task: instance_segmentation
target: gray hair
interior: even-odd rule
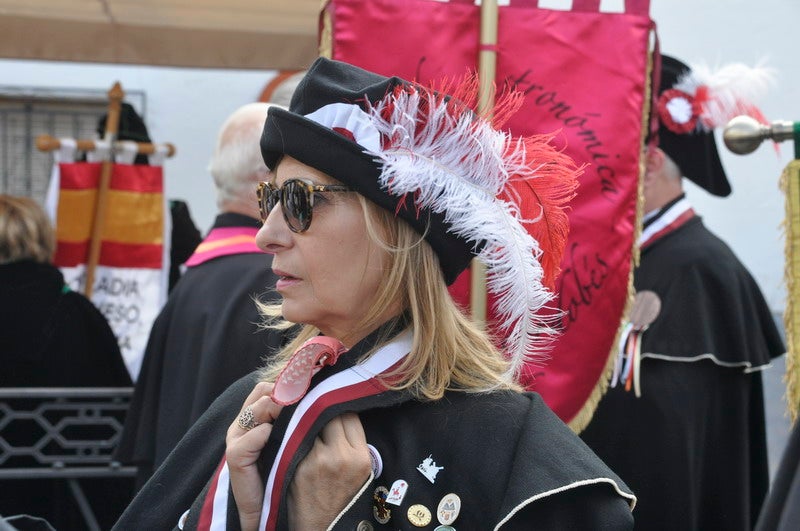
[[[305,69],[290,76],[277,85],[269,98],[269,102],[288,108],[292,97],[295,90],[300,81],[305,76],[306,72]]]
[[[269,171],[262,158],[260,147],[260,139],[268,109],[272,104],[258,102],[244,105],[228,117],[220,130],[214,153],[207,168],[213,177],[217,192],[217,206],[223,211],[227,205],[238,203],[255,205],[255,191],[257,182],[265,179]]]

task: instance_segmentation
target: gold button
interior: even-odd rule
[[[409,507],[407,514],[408,519],[413,526],[417,527],[424,527],[431,523],[431,513],[428,508],[420,504],[416,504]]]

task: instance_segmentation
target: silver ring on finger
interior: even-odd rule
[[[250,406],[245,407],[237,418],[237,422],[240,427],[245,430],[248,431],[254,428],[262,423],[256,421],[252,410]]]

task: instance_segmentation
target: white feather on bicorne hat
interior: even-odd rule
[[[445,281],[450,285],[475,256],[487,265],[487,287],[495,298],[505,344],[515,375],[553,333],[554,316],[544,317],[540,312],[554,296],[552,292],[569,228],[564,206],[574,195],[580,170],[568,156],[551,146],[549,136],[516,137],[498,128],[522,103],[523,94],[514,92],[498,97],[492,121],[475,113],[478,83],[475,76],[468,76],[464,82],[437,90],[395,77],[387,78],[341,62],[320,58],[312,65],[296,89],[289,110],[270,109],[261,142],[265,162],[272,168],[282,155],[288,155],[335,178],[406,221],[428,241],[439,259]]]
[[[739,63],[733,63],[714,69],[704,65],[689,66],[671,56],[661,55],[662,68],[657,109],[659,121],[659,145],[678,165],[685,176],[715,196],[728,196],[731,189],[720,160],[712,130],[724,125],[735,116],[745,114],[764,123],[768,122],[754,103],[774,81],[774,70],[760,65],[752,67]]]

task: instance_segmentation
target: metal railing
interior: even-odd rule
[[[0,388],[0,481],[22,479],[62,479],[66,481],[89,529],[95,530],[100,528],[89,503],[77,480],[85,478],[134,477],[137,467],[122,465],[113,459],[113,453],[120,439],[125,417],[133,391],[131,387],[118,388]]]

